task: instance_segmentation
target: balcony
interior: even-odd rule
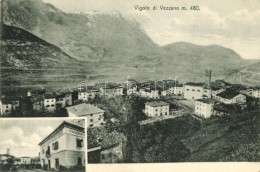
[[[47,150],[45,153],[45,156],[48,158],[51,156],[50,151],[51,150]]]

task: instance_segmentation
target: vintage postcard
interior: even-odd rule
[[[78,128],[74,134],[78,137],[86,132],[86,142],[73,140],[73,144],[82,145],[81,152],[76,155],[63,152],[60,159],[50,156],[18,154],[14,157],[14,162],[24,156],[31,158],[30,163],[37,157],[37,170],[55,171],[80,170],[84,167],[89,171],[179,171],[217,171],[222,168],[231,171],[260,171],[260,107],[260,0],[232,0],[228,1],[200,0],[1,0],[1,28],[0,117],[4,119],[19,120],[17,128],[27,127],[26,120],[35,120],[35,125],[50,119],[86,119],[86,131]],[[12,148],[4,144],[8,140],[0,140],[0,150],[3,155],[12,155]],[[1,133],[8,133],[8,126],[16,127],[16,123],[4,123]],[[45,142],[50,143],[47,139],[39,145],[42,153],[46,153]],[[50,151],[60,146],[50,144]],[[9,170],[16,169],[11,166]],[[67,163],[66,158],[71,159]]]
[[[5,119],[0,119],[0,130],[1,134],[0,151],[0,171],[6,172],[9,171],[29,172],[36,171],[40,172],[57,170],[61,171],[82,172],[86,172],[86,145],[85,118],[48,118],[50,119],[44,118],[9,118]]]

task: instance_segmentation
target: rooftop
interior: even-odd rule
[[[147,102],[145,103],[146,105],[154,107],[159,106],[166,106],[170,104],[162,101],[154,101],[152,102]]]
[[[234,91],[225,91],[223,92],[222,92],[218,94],[217,95],[217,96],[227,99],[232,99],[241,93]]]
[[[192,82],[188,82],[184,85],[195,86],[201,87],[205,86],[205,83],[198,83]]]
[[[208,104],[214,104],[216,101],[213,99],[197,99],[199,100],[195,100],[197,101]]]
[[[85,127],[81,125],[71,122],[67,121],[64,121],[54,130],[46,137],[38,144],[41,146],[43,144],[52,137],[59,131],[65,127],[72,128],[76,130],[78,130],[82,132],[84,132],[84,129]]]
[[[215,91],[222,89],[222,87],[216,86],[211,86],[211,88],[214,92]]]
[[[69,111],[74,114],[78,116],[82,116],[98,113],[104,113],[105,111],[97,107],[90,104],[89,104],[84,103],[80,104],[65,108],[68,110],[66,111]]]
[[[56,95],[54,94],[45,94],[44,97],[46,99],[52,99],[56,98]]]

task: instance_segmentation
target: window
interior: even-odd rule
[[[51,107],[54,107],[54,104],[52,104]]]
[[[93,122],[93,119],[90,119],[90,122]]]
[[[46,105],[46,107],[50,107],[50,105]]]
[[[7,113],[10,111],[6,110],[4,111]]]
[[[49,100],[46,101],[49,102]]]
[[[43,150],[45,149],[42,149],[42,153],[43,155],[45,151]]]
[[[54,150],[58,150],[58,142],[54,142],[56,143],[52,143],[52,149]]]
[[[89,127],[93,127],[93,124],[90,124]]]
[[[76,142],[76,144],[78,148],[80,148],[84,146],[84,144],[83,139],[78,139],[77,137]]]
[[[189,91],[189,89],[186,89],[186,91]]]

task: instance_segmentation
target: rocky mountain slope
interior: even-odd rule
[[[180,80],[189,81],[193,81],[204,80],[203,71],[208,68],[213,69],[213,79],[223,79],[233,71],[242,68],[247,65],[252,64],[252,62],[242,59],[235,51],[217,45],[201,46],[183,42],[176,43],[161,47],[152,41],[142,28],[140,24],[132,19],[126,18],[119,13],[104,13],[100,12],[94,13],[66,13],[49,4],[44,3],[40,0],[8,0],[2,1],[3,11],[3,23],[23,29],[48,42],[57,46],[68,55],[75,59],[88,62],[83,64],[89,64],[91,72],[102,75],[107,75],[102,79],[113,81],[124,80],[128,75],[138,80],[161,79],[178,76]]]
[[[80,79],[85,79],[85,73],[88,71],[83,64],[79,61],[71,57],[64,52],[59,48],[41,39],[22,29],[11,26],[3,25],[1,35],[1,88],[5,89],[6,88],[12,90],[12,86],[21,86],[19,87],[28,86],[39,86],[43,85],[57,83],[64,84],[65,81],[68,84],[74,82],[80,82]]]

